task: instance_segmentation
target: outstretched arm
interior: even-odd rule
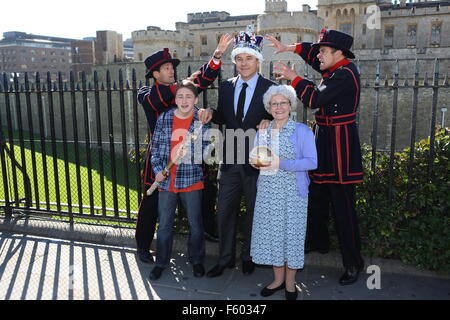
[[[266,37],[271,43],[267,46],[271,47],[275,47],[277,49],[273,54],[277,54],[285,52],[290,52],[295,53],[301,56],[304,61],[308,64],[312,66],[313,69],[321,73],[320,67],[320,63],[317,57],[319,50],[318,48],[312,47],[312,43],[305,42],[301,43],[295,43],[288,46],[283,44],[274,37],[268,34]]]
[[[213,83],[219,74],[219,70],[222,64],[221,59],[222,54],[226,51],[228,47],[233,41],[233,37],[228,34],[223,34],[220,39],[217,47],[211,60],[206,64],[202,66],[199,70],[195,72],[189,77],[187,79],[192,81],[197,87],[200,92],[204,90]]]

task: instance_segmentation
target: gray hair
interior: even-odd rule
[[[270,104],[269,106],[270,101],[274,95],[279,95],[283,96],[289,100],[290,102],[291,107],[291,111],[295,111],[297,108],[298,101],[295,89],[291,86],[285,85],[272,85],[266,92],[263,97],[263,101],[265,109],[270,113]]]

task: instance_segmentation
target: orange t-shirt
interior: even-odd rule
[[[172,154],[175,155],[176,153],[172,151],[180,144],[184,142],[186,135],[174,137],[174,133],[179,129],[183,129],[187,132],[192,122],[194,115],[188,118],[184,119],[178,118],[174,113],[172,128],[172,134],[170,152],[170,160],[172,160]],[[186,188],[180,189],[175,189],[175,182],[177,166],[175,163],[170,170],[170,176],[169,174],[170,182],[168,192],[187,192],[199,190],[202,190],[204,187],[203,181],[200,181]]]

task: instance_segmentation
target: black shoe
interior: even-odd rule
[[[162,272],[164,269],[164,268],[156,266],[155,266],[151,272],[149,277],[151,281],[152,280],[158,280],[161,276]]]
[[[193,267],[193,273],[195,277],[199,278],[204,276],[205,272],[204,266],[201,264],[195,264]]]
[[[364,260],[360,266],[353,266],[346,268],[345,272],[344,273],[339,280],[339,284],[342,285],[349,285],[355,283],[358,279],[359,274],[364,268]]]
[[[286,300],[297,300],[298,295],[298,291],[296,287],[295,290],[295,292],[290,292],[286,290],[285,291],[285,296]]]
[[[209,241],[210,242],[217,243],[219,242],[219,238],[211,233],[205,232],[204,233],[205,240]]]
[[[329,248],[322,248],[306,246],[305,247],[304,253],[307,254],[311,252],[318,252],[322,254],[325,254],[329,252]]]
[[[154,261],[153,257],[149,251],[144,249],[140,249],[138,248],[137,252],[139,259],[141,262],[151,264],[149,263],[154,263]]]
[[[254,263],[251,261],[243,261],[242,264],[242,271],[244,275],[249,275],[253,273],[255,268],[255,263]]]
[[[211,277],[210,278],[221,276],[225,268],[227,268],[231,269],[235,267],[235,264],[233,263],[227,264],[229,265],[223,266],[218,264],[213,267],[212,269],[207,272],[207,277]]]
[[[285,283],[283,282],[280,286],[272,289],[269,289],[267,286],[261,290],[260,295],[263,297],[268,297],[272,295],[276,292],[285,288]]]

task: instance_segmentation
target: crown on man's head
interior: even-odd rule
[[[231,56],[233,62],[235,62],[235,55],[243,53],[247,53],[256,56],[262,63],[263,59],[262,55],[263,37],[261,36],[253,35],[253,25],[248,25],[246,31],[241,31],[235,38],[233,49]]]

